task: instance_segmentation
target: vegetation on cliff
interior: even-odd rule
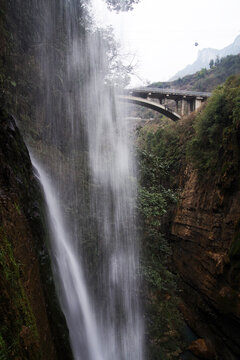
[[[239,167],[239,163],[240,115],[240,76],[232,76],[221,86],[216,89],[206,106],[197,116],[194,120],[193,129],[194,127],[194,134],[188,145],[187,152],[190,159],[196,168],[201,172],[208,171],[215,172],[219,169],[222,176],[229,180],[233,175],[238,173]]]
[[[171,247],[164,234],[168,227],[166,214],[177,204],[176,190],[180,186],[177,175],[184,170],[187,163],[198,172],[199,178],[204,175],[208,179],[215,177],[222,190],[231,191],[238,188],[240,127],[240,76],[231,78],[216,90],[206,106],[202,108],[196,118],[192,115],[178,123],[152,130],[145,127],[139,132],[139,152],[140,174],[139,209],[142,215],[142,269],[146,287],[142,290],[146,305],[147,333],[149,345],[149,360],[177,356],[176,352],[181,349],[181,338],[178,333],[182,323],[177,307],[178,301],[177,278],[169,269],[168,263],[171,256]],[[2,161],[0,175],[1,186],[0,203],[0,220],[9,218],[9,224],[0,224],[0,266],[3,276],[1,280],[1,302],[7,315],[1,311],[2,320],[0,328],[0,359],[6,359],[16,356],[34,359],[47,357],[40,352],[45,348],[50,349],[48,355],[52,360],[55,356],[50,344],[41,344],[45,328],[37,315],[38,307],[34,308],[33,283],[36,278],[27,277],[32,259],[29,254],[27,264],[22,263],[23,254],[20,250],[24,240],[29,248],[29,227],[40,233],[33,241],[37,250],[41,267],[42,280],[50,323],[55,323],[51,330],[54,337],[59,358],[71,357],[64,321],[59,311],[51,276],[49,260],[43,240],[46,236],[43,230],[40,195],[36,196],[37,187],[30,187],[33,177],[29,159],[26,166],[22,166],[28,156],[23,143],[14,142],[16,152],[11,152],[3,136],[2,141],[2,153],[9,163]],[[49,158],[52,163],[51,154],[56,153],[60,157],[66,157],[64,171],[68,173],[68,143],[54,143],[52,135],[55,129],[51,129],[46,138],[46,128],[51,126],[43,109],[36,106],[36,99],[42,99],[45,87],[35,57],[36,48],[41,45],[42,34],[40,24],[37,32],[32,32],[32,22],[39,24],[44,21],[44,14],[40,12],[35,20],[28,6],[20,15],[12,2],[0,1],[0,100],[9,111],[18,115],[22,129],[43,158]],[[171,83],[159,83],[159,87],[172,87],[197,90],[210,90],[224,80],[230,74],[240,71],[240,56],[228,56],[210,70],[204,70]],[[228,281],[234,283],[234,290],[229,300],[223,299],[224,311],[229,312],[229,308],[235,306],[239,280],[240,246],[239,221],[235,225],[235,234],[228,254],[230,258]],[[62,86],[64,74],[64,34],[60,34],[54,50],[49,46],[52,56],[59,55],[57,71],[50,80],[55,107],[64,112],[63,108],[58,106],[64,94]],[[89,191],[85,149],[83,143],[78,155],[79,159],[76,171],[79,176],[79,183]],[[87,261],[91,258],[91,268],[95,271],[97,262],[95,233],[83,235],[90,240],[86,244]],[[108,0],[109,6],[116,10],[129,9],[135,1],[125,1],[125,8],[120,8],[119,1]],[[9,138],[13,139],[15,126],[10,120],[9,131]],[[19,235],[23,221],[27,223],[24,236]],[[66,202],[66,211],[71,218],[71,205]],[[12,19],[6,17],[6,10],[10,11]],[[113,40],[105,31],[106,41]],[[81,36],[84,38],[85,29],[83,25]],[[61,131],[68,131],[66,123]],[[57,327],[55,322],[60,316],[60,321]],[[2,122],[6,120],[2,113]]]
[[[194,74],[185,76],[174,81],[168,82],[155,82],[148,86],[151,87],[170,88],[185,90],[206,91],[211,91],[215,89],[219,85],[226,81],[229,76],[233,75],[237,75],[240,71],[240,54],[236,55],[230,55],[226,57],[222,58],[213,66],[208,70],[204,68]]]
[[[182,342],[181,331],[183,323],[179,312],[177,308],[178,300],[177,280],[175,275],[169,269],[168,262],[171,252],[170,246],[164,235],[163,224],[164,217],[169,210],[177,201],[177,194],[167,186],[166,180],[169,174],[169,162],[164,160],[150,148],[149,142],[145,142],[143,133],[139,137],[138,155],[140,172],[139,202],[139,210],[142,217],[142,224],[141,263],[144,286],[142,293],[145,305],[145,310],[146,330],[148,349],[148,359],[154,360],[163,359],[170,359],[180,354],[182,350]]]
[[[236,202],[239,197],[240,115],[240,75],[231,77],[222,85],[215,90],[213,95],[201,109],[176,123],[171,123],[163,127],[148,123],[139,130],[139,140],[144,156],[143,168],[149,176],[149,181],[143,177],[147,185],[147,192],[151,192],[151,187],[155,184],[153,175],[161,169],[160,175],[157,179],[158,187],[162,193],[162,187],[180,192],[178,203],[173,212],[166,215],[161,214],[161,224],[159,228],[159,233],[166,232],[166,239],[173,241],[174,249],[173,257],[174,261],[173,268],[178,271],[183,282],[181,297],[187,305],[180,305],[185,317],[193,329],[210,344],[212,354],[210,358],[222,354],[223,358],[238,358],[239,350],[236,340],[239,333],[238,321],[239,317],[239,300],[237,296],[239,292],[239,248],[239,208]],[[145,219],[155,220],[153,215],[155,205],[157,217],[163,208],[163,200],[156,194],[152,197],[143,197],[143,203],[147,204],[147,210],[143,209]],[[220,342],[225,333],[228,333],[228,339]],[[157,234],[151,245],[156,241],[162,242]],[[171,199],[165,197],[167,205]],[[171,220],[176,222],[171,226]],[[171,248],[171,242],[166,245]],[[150,199],[148,204],[145,199]]]
[[[26,358],[31,354],[31,359],[42,359],[42,350],[40,350],[40,341],[35,318],[27,296],[22,284],[20,273],[20,269],[22,265],[18,264],[14,255],[11,243],[13,239],[8,239],[4,231],[3,227],[0,228],[0,258],[1,280],[0,282],[1,292],[0,302],[5,314],[1,313],[0,340],[0,358],[4,360],[15,357]]]
[[[47,234],[44,222],[44,206],[41,191],[33,172],[28,152],[15,123],[14,119],[0,108],[0,198],[0,242],[1,294],[0,298],[1,306],[0,315],[1,319],[0,330],[1,343],[0,350],[1,359],[7,360],[16,357],[20,359],[56,359],[56,353],[55,344],[59,352],[59,357],[69,358],[64,353],[68,345],[68,336],[57,300],[53,283],[49,256],[46,246]],[[71,353],[69,347],[67,352]]]
[[[194,167],[198,169],[200,175],[207,171],[215,172],[217,168],[226,179],[232,174],[237,174],[239,163],[239,150],[238,146],[239,142],[240,102],[240,75],[232,76],[231,77],[214,91],[212,96],[197,114],[193,114],[177,123],[168,123],[166,127],[159,126],[159,127],[148,125],[141,130],[141,137],[148,149],[159,156],[163,162],[168,160],[168,165],[171,173],[179,171],[183,164],[190,161]]]

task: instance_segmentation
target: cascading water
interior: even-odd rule
[[[78,342],[79,330],[78,314],[80,313],[83,319],[84,326],[87,334],[86,339],[91,354],[91,358],[99,360],[103,359],[101,354],[97,331],[96,321],[87,292],[87,288],[83,278],[82,270],[78,260],[77,255],[72,245],[71,240],[65,230],[63,217],[60,210],[60,206],[53,188],[47,176],[35,159],[31,156],[32,163],[39,173],[39,179],[43,187],[46,201],[48,206],[49,218],[49,222],[52,234],[52,249],[53,249],[58,271],[58,276],[61,280],[62,286],[64,289],[63,296],[66,297],[65,301],[68,307],[68,315],[74,314],[74,317],[71,317],[71,326],[70,330],[75,341]]]
[[[84,360],[143,360],[143,328],[138,297],[139,278],[138,274],[139,258],[135,220],[136,183],[133,156],[129,134],[122,110],[116,103],[114,91],[106,88],[104,81],[107,71],[106,47],[98,31],[87,31],[83,20],[86,9],[82,1],[76,0],[54,0],[50,5],[48,1],[40,1],[45,7],[46,16],[42,44],[37,53],[44,86],[44,93],[39,104],[38,113],[46,120],[45,139],[48,155],[39,154],[33,149],[34,157],[45,158],[47,172],[51,174],[49,180],[39,164],[42,160],[32,160],[38,170],[48,206],[51,231],[51,248],[54,271],[58,286],[61,305],[67,321],[74,358]]]

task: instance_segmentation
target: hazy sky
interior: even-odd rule
[[[177,72],[196,59],[199,49],[210,47],[220,49],[230,44],[240,32],[240,0],[164,0],[140,0],[139,4],[135,5],[134,10],[130,12],[117,14],[107,10],[103,0],[93,0],[97,21],[102,25],[107,25],[112,24],[115,30],[116,38],[121,41],[124,52],[129,52],[135,55],[135,60],[138,64],[136,71],[139,77],[144,81],[163,81],[167,80]],[[140,85],[139,81],[136,77],[132,79],[132,85]],[[196,41],[200,45],[196,47],[193,45]]]

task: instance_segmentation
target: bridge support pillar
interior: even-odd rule
[[[195,100],[193,99],[182,99],[181,102],[181,116],[185,116],[189,114],[195,110]]]
[[[176,100],[175,101],[176,112],[179,113],[179,102],[180,101]]]
[[[181,116],[187,115],[188,113],[188,103],[186,99],[182,99],[181,102]]]
[[[201,97],[196,97],[195,102],[195,110],[197,110],[201,105],[204,99]]]
[[[195,100],[194,99],[190,99],[189,102],[189,106],[188,110],[189,112],[187,113],[190,113],[194,111],[195,111]]]

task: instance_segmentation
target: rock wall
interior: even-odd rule
[[[207,176],[200,178],[195,170],[188,166],[180,177],[181,199],[173,217],[170,232],[170,237],[173,242],[173,266],[180,275],[183,290],[182,297],[181,310],[186,321],[199,337],[204,339],[209,352],[201,358],[231,360],[240,358],[240,276],[239,272],[240,264],[239,250],[240,244],[239,230],[240,210],[240,201],[239,180],[238,173],[236,178],[227,177],[227,184],[215,176]]]
[[[0,108],[0,271],[1,275],[0,280],[0,359],[42,359],[46,360],[63,359],[71,359],[71,353],[68,343],[65,321],[57,303],[52,277],[48,252],[45,244],[46,236],[43,217],[43,203],[40,188],[34,175],[28,152],[17,128],[14,119]]]

